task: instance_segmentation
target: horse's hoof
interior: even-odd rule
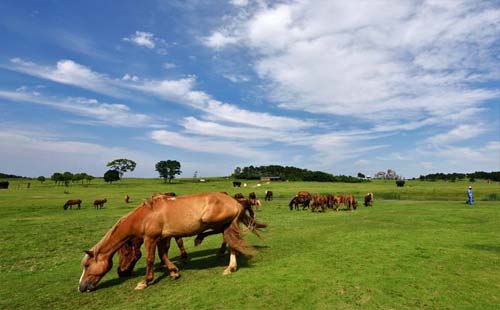
[[[237,268],[233,268],[229,267],[225,269],[223,273],[223,275],[228,275],[237,270],[235,269]]]
[[[142,290],[146,288],[148,286],[146,282],[144,281],[140,281],[142,282],[139,282],[135,288],[135,290]]]
[[[174,274],[170,274],[170,280],[173,281],[174,281],[180,278],[180,274],[176,273]]]

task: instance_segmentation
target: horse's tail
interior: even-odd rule
[[[245,224],[249,230],[258,235],[258,230],[267,227],[267,225],[258,223],[253,218],[246,214],[245,210],[243,208],[238,215],[233,220],[229,226],[225,229],[223,234],[224,240],[231,248],[240,253],[247,256],[251,256],[255,255],[256,251],[254,247],[248,244],[244,241],[242,237],[243,233],[241,229],[240,224],[241,223]]]

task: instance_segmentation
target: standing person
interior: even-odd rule
[[[472,205],[474,200],[473,197],[472,187],[470,186],[469,185],[467,192],[468,199],[467,202],[469,205]]]

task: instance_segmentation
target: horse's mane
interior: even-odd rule
[[[142,203],[136,208],[127,214],[122,217],[114,224],[112,228],[107,231],[107,232],[100,241],[96,244],[94,246],[91,250],[93,250],[95,255],[99,254],[101,248],[103,244],[104,244],[109,240],[111,236],[118,228],[122,223],[122,222],[141,208],[144,207],[152,208],[152,204],[153,200],[152,199],[148,199]]]

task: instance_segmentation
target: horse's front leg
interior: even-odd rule
[[[230,261],[228,267],[224,270],[223,275],[227,275],[237,270],[237,263],[236,256],[237,252],[235,250],[231,249],[230,257]]]
[[[178,279],[180,276],[179,272],[178,274],[178,269],[175,264],[174,264],[169,260],[168,255],[168,251],[170,247],[170,245],[171,237],[167,237],[159,242],[158,245],[159,256],[166,267],[168,269],[170,276],[171,279],[174,280]],[[179,239],[182,241],[181,237]],[[177,242],[177,237],[176,240]]]
[[[149,285],[148,284],[152,282],[154,278],[154,265],[155,253],[156,247],[158,242],[157,239],[153,239],[145,236],[144,241],[146,252],[147,257],[146,258],[146,276],[144,280],[138,283],[135,289],[140,290],[145,288]]]

